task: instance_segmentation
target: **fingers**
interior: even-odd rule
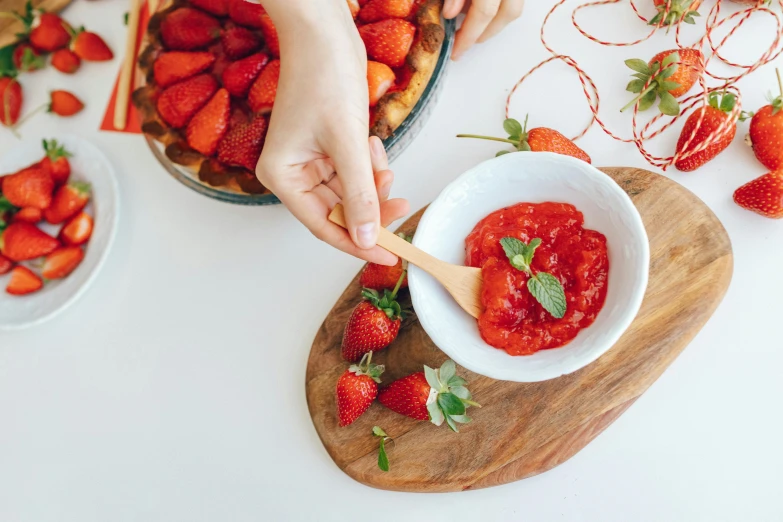
[[[473,0],[463,23],[457,34],[454,47],[452,54],[452,59],[457,60],[471,47],[475,44],[498,13],[501,4],[501,0]]]
[[[465,4],[465,0],[446,0],[442,12],[444,19],[452,19],[456,17],[462,10]]]
[[[375,246],[380,225],[380,216],[379,199],[376,190],[369,150],[365,143],[358,147],[348,139],[336,141],[328,152],[334,164],[342,189],[342,202],[345,208],[346,221],[351,238],[360,249],[369,249]]]
[[[408,214],[410,210],[410,206],[407,200],[396,198],[385,202],[381,206],[381,218],[382,226],[386,227],[395,221]]]
[[[478,39],[479,44],[495,36],[501,31],[511,22],[519,18],[522,13],[524,5],[524,0],[503,0],[496,16]]]

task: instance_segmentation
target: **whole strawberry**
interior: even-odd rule
[[[368,57],[375,61],[383,63],[393,68],[402,66],[411,48],[416,30],[415,26],[408,21],[397,18],[392,18],[360,27],[359,32],[366,48]]]
[[[254,173],[254,171],[262,150],[268,125],[266,117],[257,114],[250,122],[238,122],[231,127],[218,145],[217,154],[218,160],[226,165],[242,167]]]
[[[62,48],[66,47],[71,40],[71,36],[69,32],[70,26],[65,22],[56,14],[43,12],[38,18],[38,23],[30,31],[28,37],[31,44],[38,50],[44,52],[52,52]]]
[[[220,23],[214,18],[199,10],[187,7],[182,7],[170,13],[161,22],[160,29],[163,42],[167,49],[174,50],[188,51],[205,47],[221,36]]]
[[[381,382],[380,377],[384,370],[384,366],[371,364],[372,351],[363,356],[359,364],[353,365],[341,375],[337,382],[336,389],[336,397],[337,411],[340,428],[351,424],[368,409],[377,396],[378,392],[377,384]]]
[[[621,110],[622,112],[638,104],[639,112],[648,110],[660,97],[659,108],[661,113],[671,116],[677,116],[680,112],[679,104],[676,99],[689,91],[700,78],[704,69],[704,57],[700,50],[694,49],[677,49],[658,53],[648,64],[639,59],[628,59],[625,63],[629,68],[635,71],[634,78],[626,87],[627,91],[638,94],[632,101]]]
[[[407,18],[411,13],[414,2],[413,0],[370,0],[360,10],[358,16],[359,20],[365,23],[376,22],[392,18]]]
[[[25,168],[16,173],[3,177],[3,195],[10,203],[19,208],[30,207],[42,210],[48,208],[51,204],[54,185],[51,175],[46,168],[36,165]]]
[[[403,278],[399,288],[406,288],[408,285],[407,275],[402,273],[406,271],[406,264],[401,258],[395,266],[388,266],[371,263],[367,264],[360,277],[360,283],[363,288],[371,289],[379,291],[386,289],[393,289],[402,276]],[[400,236],[410,242],[411,238],[401,233]]]
[[[403,314],[400,306],[396,299],[398,292],[407,273],[403,272],[400,276],[393,291],[384,290],[382,296],[378,291],[370,289],[362,289],[362,295],[365,299],[355,307],[344,330],[341,350],[343,358],[352,362],[358,361],[366,352],[378,351],[386,347],[395,340],[399,332]]]
[[[19,119],[23,102],[23,94],[21,86],[13,75],[2,76],[2,72],[0,72],[0,123],[8,127],[15,125]]]
[[[769,169],[774,171],[783,169],[783,80],[779,68],[777,74],[780,92],[780,96],[771,99],[771,103],[760,110],[752,116],[749,135],[747,139],[753,148],[754,153],[760,162]]]
[[[429,420],[438,427],[445,421],[454,432],[459,432],[458,423],[466,424],[472,420],[466,414],[466,409],[471,406],[481,406],[472,400],[472,396],[466,386],[467,382],[456,374],[456,364],[448,359],[438,370],[425,366],[423,372],[418,372],[393,382],[379,391],[378,399],[380,403],[393,411],[417,420]]]
[[[54,139],[52,140],[43,140],[43,146],[46,156],[40,161],[39,165],[48,171],[56,188],[67,182],[70,176],[71,170],[69,159],[73,155]]]
[[[173,51],[160,54],[153,65],[153,75],[156,83],[159,87],[164,88],[186,79],[190,78],[206,70],[214,63],[216,59],[215,55],[209,52],[194,52]]]
[[[113,53],[101,37],[95,33],[86,31],[82,28],[75,37],[71,45],[73,52],[81,59],[87,61],[108,61],[113,59]]]
[[[736,134],[736,121],[732,121],[730,114],[734,109],[736,104],[736,97],[731,94],[725,94],[721,97],[718,93],[712,93],[709,98],[709,104],[691,114],[687,120],[679,138],[676,150],[678,159],[675,163],[675,167],[681,171],[694,171],[713,159],[730,145]],[[702,144],[715,132],[720,132],[709,146],[698,152],[690,153]],[[691,136],[695,134],[691,141]]]
[[[211,156],[215,154],[218,144],[227,131],[230,114],[230,95],[226,89],[219,89],[212,98],[193,118],[189,123],[186,130],[186,138],[189,146],[207,156]]]
[[[27,43],[19,43],[14,49],[12,59],[15,68],[21,72],[31,72],[45,68],[45,58],[33,47]]]
[[[767,173],[766,174],[744,185],[735,191],[734,196],[734,201],[740,206],[766,217],[777,219],[783,218],[783,171]]]
[[[528,118],[526,117],[524,126],[514,119],[508,119],[504,121],[503,127],[509,134],[509,138],[500,138],[469,134],[458,134],[457,138],[474,138],[509,143],[515,146],[517,151],[530,152],[550,152],[570,156],[591,164],[591,157],[565,136],[556,130],[544,127],[527,130]],[[512,151],[503,150],[498,152],[496,156],[501,156]]]
[[[73,74],[78,70],[81,64],[81,60],[78,55],[68,48],[63,48],[53,53],[52,56],[51,62],[54,67],[61,72],[67,74]]]
[[[50,93],[51,101],[48,108],[49,112],[53,113],[62,117],[70,117],[80,112],[84,107],[83,102],[73,94],[68,91],[62,90],[55,90]]]
[[[657,26],[662,25],[668,26],[677,24],[681,21],[691,24],[695,24],[694,16],[700,15],[697,11],[703,0],[654,0],[654,4],[658,11],[657,15],[649,21],[649,25]],[[667,2],[669,2],[669,12],[666,11]]]

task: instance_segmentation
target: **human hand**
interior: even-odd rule
[[[455,18],[459,13],[465,10],[467,14],[457,34],[452,53],[452,59],[457,60],[472,46],[476,43],[481,43],[498,34],[506,25],[520,16],[524,6],[524,0],[445,0],[443,11],[443,16],[447,19]]]
[[[305,12],[288,12],[301,2],[273,2],[266,6],[278,29],[282,59],[279,83],[266,142],[257,167],[257,176],[316,237],[356,257],[381,264],[394,265],[397,257],[375,245],[379,228],[407,214],[409,206],[406,200],[388,198],[393,179],[382,143],[378,138],[367,138],[369,123],[365,49],[345,2],[306,2]],[[339,201],[344,205],[348,232],[327,220],[328,213]]]

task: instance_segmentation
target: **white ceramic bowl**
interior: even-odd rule
[[[413,240],[416,246],[442,260],[461,265],[465,263],[465,238],[482,218],[503,207],[522,202],[563,202],[572,204],[585,215],[585,228],[596,230],[606,235],[609,258],[608,290],[605,305],[591,326],[581,331],[572,342],[561,348],[540,351],[530,356],[512,356],[485,343],[480,336],[476,321],[461,309],[439,283],[421,270],[411,266],[409,281],[414,308],[421,324],[436,345],[464,368],[495,379],[522,382],[538,382],[569,374],[591,363],[611,348],[633,321],[641,305],[648,281],[649,261],[649,243],[640,215],[627,194],[608,176],[585,162],[557,154],[521,152],[509,154],[487,161],[464,173],[444,189],[423,215]]]
[[[4,292],[10,275],[0,276],[0,330],[10,330],[23,328],[39,324],[51,318],[75,302],[92,283],[104,262],[114,240],[119,214],[119,192],[114,169],[106,156],[96,147],[82,138],[70,135],[52,136],[74,155],[70,160],[72,168],[71,180],[90,182],[92,190],[92,198],[85,210],[94,217],[94,226],[91,238],[86,246],[84,260],[67,278],[47,283],[41,291],[25,296],[13,296]],[[42,143],[36,139],[22,143],[0,159],[0,175],[12,173],[41,159],[43,155]],[[43,223],[40,228],[56,237],[60,227]],[[29,266],[29,262],[21,263]]]

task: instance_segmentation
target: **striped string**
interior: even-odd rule
[[[508,94],[505,106],[505,117],[510,118],[510,105],[516,91],[533,73],[553,61],[561,61],[576,72],[589,106],[592,116],[585,128],[572,139],[577,140],[582,137],[596,124],[611,138],[624,143],[633,143],[648,163],[665,170],[676,162],[702,152],[731,132],[742,111],[742,97],[736,83],[783,54],[783,23],[780,16],[761,0],[754,6],[721,17],[721,5],[724,0],[718,0],[710,10],[705,22],[705,33],[696,43],[686,46],[681,43],[681,28],[684,22],[684,13],[674,28],[675,41],[678,49],[699,49],[704,57],[701,67],[703,73],[699,80],[700,92],[680,100],[681,111],[679,116],[673,117],[658,114],[641,127],[639,120],[638,104],[633,108],[631,137],[623,137],[616,134],[603,122],[599,114],[600,98],[597,86],[587,72],[571,57],[555,50],[547,41],[546,29],[553,14],[569,0],[559,0],[546,15],[540,31],[540,39],[546,50],[553,55],[534,67],[519,79]],[[754,16],[771,16],[777,26],[770,46],[756,61],[749,65],[736,63],[726,58],[721,51],[746,22]],[[691,111],[698,111],[697,124],[679,152],[667,157],[656,156],[645,149],[646,142],[660,135]],[[737,102],[729,117],[703,141],[693,148],[689,148],[701,126],[710,95],[716,92],[727,92],[736,95]],[[613,47],[631,47],[647,41],[659,30],[668,30],[663,24],[671,9],[671,0],[667,0],[661,20],[645,37],[629,42],[611,42],[602,40],[583,29],[577,21],[577,13],[584,9],[623,2],[626,0],[596,0],[576,7],[571,14],[571,21],[576,30],[589,40],[599,45]],[[722,76],[710,70],[710,64],[716,61],[721,62],[736,74],[732,76]],[[643,24],[650,22],[639,11],[633,0],[629,0],[632,10]],[[716,43],[715,33],[719,28],[728,29],[727,34]],[[776,1],[783,9],[783,0]],[[645,90],[652,80],[651,78],[644,87]],[[759,37],[753,35],[754,42]]]

